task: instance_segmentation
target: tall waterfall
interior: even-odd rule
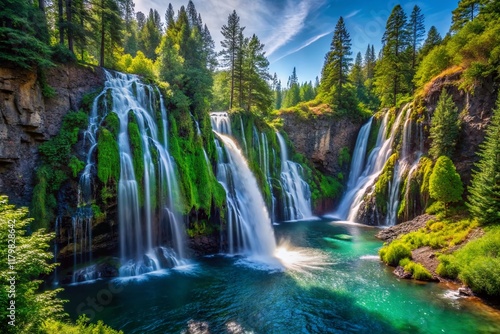
[[[283,204],[285,216],[285,220],[297,220],[312,217],[311,204],[311,193],[309,185],[304,181],[301,175],[302,170],[302,166],[288,159],[288,150],[284,139],[280,133],[276,132],[277,137],[280,145],[281,155],[281,182],[283,194]]]
[[[262,195],[258,187],[257,181],[250,169],[240,149],[231,135],[231,124],[227,113],[223,112],[211,113],[211,121],[212,127],[217,137],[216,144],[218,157],[217,178],[226,191],[227,195],[228,214],[227,221],[229,254],[239,253],[268,257],[272,257],[276,248],[276,244],[270,218]]]
[[[417,152],[412,153],[414,135],[410,104],[407,104],[397,116],[389,132],[389,136],[385,139],[386,135],[389,113],[386,113],[378,132],[376,145],[364,163],[370,130],[373,120],[371,119],[362,127],[359,133],[353,155],[347,190],[334,216],[344,220],[355,221],[360,207],[367,192],[381,173],[386,162],[392,154],[392,147],[404,116],[401,150],[394,166],[393,176],[388,186],[387,214],[385,224],[390,226],[396,224],[399,205],[401,201],[400,187],[405,176],[413,174],[419,162],[423,145],[420,140]],[[416,138],[421,139],[421,132],[419,127]]]
[[[333,215],[344,220],[355,221],[360,207],[366,192],[372,186],[379,175],[392,152],[392,145],[395,139],[396,131],[400,126],[403,113],[399,114],[392,126],[388,138],[386,138],[386,130],[388,122],[389,113],[386,113],[378,132],[376,145],[375,146],[366,160],[362,173],[355,179],[357,173],[351,173],[348,182],[351,186],[346,191],[337,210]],[[368,128],[372,123],[371,119],[367,124],[364,125],[360,132],[353,156],[354,158],[353,163],[358,165],[351,166],[351,170],[357,170],[363,159],[356,159],[356,157],[366,156],[367,143],[364,143],[368,140],[369,132]]]
[[[87,155],[87,164],[80,180],[80,201],[87,207],[93,202],[92,193],[92,177],[95,173],[95,152],[97,145],[97,131],[100,124],[109,113],[113,112],[118,116],[119,124],[117,137],[120,165],[120,175],[118,183],[118,219],[121,268],[120,276],[132,276],[174,265],[185,257],[184,246],[185,231],[180,218],[173,208],[176,202],[177,186],[174,169],[174,162],[168,151],[168,130],[167,113],[162,96],[156,87],[143,84],[137,76],[105,71],[106,80],[104,89],[94,100],[85,137],[89,142],[89,149]],[[143,168],[138,171],[134,169],[130,132],[132,120],[138,128]],[[171,248],[163,247],[165,241]],[[76,220],[73,225],[77,226],[80,221]]]

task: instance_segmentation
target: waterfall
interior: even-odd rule
[[[277,137],[280,145],[281,155],[281,179],[282,191],[284,203],[283,202],[285,220],[295,220],[308,218],[312,217],[311,204],[311,192],[308,184],[302,179],[302,166],[288,159],[288,153],[286,144],[284,139],[280,133],[276,132]]]
[[[400,186],[404,176],[407,175],[408,180],[411,176],[411,172],[415,170],[418,165],[421,155],[421,151],[417,151],[414,158],[412,154],[412,145],[413,133],[412,129],[413,125],[411,118],[411,111],[410,104],[407,104],[400,113],[402,114],[406,114],[403,130],[401,153],[399,158],[396,162],[393,173],[393,178],[389,184],[389,196],[387,206],[387,213],[385,225],[392,226],[396,224],[398,211],[400,203]],[[421,145],[419,143],[419,149],[421,149]]]
[[[250,169],[240,149],[230,134],[230,121],[227,113],[223,112],[211,113],[212,128],[217,137],[215,141],[218,155],[217,178],[226,191],[228,211],[227,216],[228,244],[230,254],[242,253],[248,255],[254,255],[268,257],[272,257],[276,248],[276,244],[270,218],[262,195],[258,187],[257,181]]]
[[[271,219],[273,222],[276,220],[275,211],[275,207],[276,199],[274,195],[271,175],[270,164],[269,147],[268,140],[266,135],[263,131],[261,134],[262,139],[263,163],[262,167],[264,168],[264,172],[269,189],[271,197]],[[259,149],[260,151],[260,146]]]
[[[385,163],[392,154],[392,147],[396,134],[397,130],[400,126],[402,117],[404,113],[402,111],[396,118],[390,130],[389,137],[386,139],[386,135],[389,113],[386,113],[378,132],[376,144],[367,159],[362,172],[360,176],[355,179],[351,179],[351,174],[348,182],[353,186],[348,188],[341,201],[337,211],[332,215],[343,220],[356,221],[359,210],[368,189],[373,186],[375,181],[382,171]],[[354,157],[366,155],[366,143],[362,143],[368,140],[369,132],[367,128],[370,121],[360,131],[355,150],[353,154]],[[352,177],[354,178],[356,173],[352,173]],[[358,164],[355,169],[359,168]]]
[[[79,243],[82,254],[88,244],[91,257],[92,219],[92,178],[96,173],[95,161],[97,142],[97,132],[100,124],[109,113],[115,113],[119,121],[117,140],[119,152],[120,172],[118,183],[118,216],[120,255],[121,266],[119,270],[121,276],[132,276],[178,264],[185,258],[184,249],[185,231],[180,217],[173,208],[177,200],[178,187],[175,175],[174,162],[168,151],[168,124],[166,107],[159,88],[143,84],[137,76],[105,71],[106,80],[104,89],[94,100],[85,137],[88,142],[87,163],[80,179],[79,192],[79,208],[73,220],[73,233],[75,270],[77,261],[76,254]],[[134,170],[134,153],[131,142],[130,129],[133,120],[139,134],[138,139],[142,153],[141,162],[144,167],[142,171]],[[85,277],[93,277],[92,271],[95,266],[90,266],[80,271],[79,275]],[[162,246],[165,241],[171,245],[172,249],[168,249]],[[77,276],[76,269],[73,274],[75,281]],[[88,229],[87,233],[80,232]]]

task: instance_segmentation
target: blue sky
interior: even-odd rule
[[[313,81],[320,75],[325,55],[329,50],[335,26],[340,16],[343,16],[352,41],[353,59],[359,50],[363,56],[368,44],[374,44],[377,55],[379,52],[387,18],[395,5],[400,3],[409,16],[414,5],[418,5],[424,14],[426,27],[435,26],[443,37],[448,31],[451,21],[451,11],[457,6],[458,0],[407,1],[329,0],[279,0],[275,1],[257,0],[192,0],[209,29],[216,44],[216,49],[220,50],[221,28],[227,21],[228,15],[235,9],[240,18],[240,25],[246,27],[243,34],[250,37],[254,32],[264,44],[269,61],[271,74],[276,72],[284,87],[288,77],[295,66],[300,82]],[[147,15],[149,8],[157,9],[163,19],[170,1],[177,12],[181,5],[187,6],[188,0],[135,0],[135,12],[142,11]]]

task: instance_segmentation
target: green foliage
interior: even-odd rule
[[[132,161],[136,178],[139,182],[139,184],[142,184],[141,180],[144,173],[145,166],[144,165],[144,150],[142,144],[142,140],[138,125],[137,124],[135,116],[131,113],[129,113],[128,132],[130,145],[132,156]]]
[[[432,274],[424,267],[419,263],[414,263],[416,262],[411,261],[406,258],[407,262],[406,260],[403,266],[400,261],[400,265],[404,267],[405,272],[407,272],[411,273],[413,278],[419,280],[431,280],[432,278]]]
[[[85,163],[73,155],[70,159],[68,165],[69,168],[71,169],[73,178],[76,178],[79,172],[85,167]]]
[[[382,261],[392,266],[397,266],[400,262],[402,260],[406,258],[411,258],[411,252],[410,248],[403,244],[398,242],[393,242],[386,246],[385,246],[379,250],[379,254]]]
[[[54,233],[47,233],[43,230],[38,230],[28,235],[27,231],[32,219],[26,217],[28,213],[27,208],[16,208],[8,203],[7,196],[0,196],[0,255],[4,260],[0,265],[0,276],[2,283],[0,291],[0,302],[3,306],[0,310],[0,315],[3,320],[0,324],[0,332],[9,334],[11,327],[7,322],[13,319],[8,318],[9,311],[7,308],[11,300],[15,300],[15,327],[17,333],[36,333],[46,319],[60,319],[64,315],[62,301],[56,298],[56,294],[62,289],[41,291],[42,281],[39,276],[49,274],[57,264],[52,263],[52,254],[49,250],[50,242],[54,237]],[[9,281],[13,271],[15,271],[15,297],[11,296]],[[15,261],[7,261],[9,255],[13,256]],[[12,242],[15,236],[15,248],[11,248]],[[15,269],[9,268],[10,262],[14,263]]]
[[[436,162],[429,180],[429,191],[431,198],[444,203],[446,209],[450,202],[457,202],[462,199],[463,185],[459,175],[456,171],[454,164],[447,156],[441,156]]]
[[[435,159],[443,155],[451,158],[455,150],[456,143],[460,129],[460,121],[458,117],[458,112],[451,96],[443,89],[431,121],[430,136],[432,140],[431,146],[428,153]]]
[[[86,113],[80,112],[70,112],[65,116],[60,130],[58,134],[48,141],[39,146],[39,152],[42,159],[42,165],[36,170],[36,184],[33,191],[33,196],[31,204],[32,213],[36,220],[33,225],[34,230],[40,227],[48,227],[53,217],[53,212],[56,206],[55,195],[63,183],[80,167],[72,157],[71,153],[72,147],[77,142],[79,132],[87,125],[88,119]]]
[[[152,79],[155,78],[154,67],[153,61],[145,56],[141,51],[137,51],[136,57],[132,58],[132,56],[128,54],[121,56],[116,65],[117,69],[124,72],[136,74],[143,76],[143,77]]]
[[[437,270],[438,274],[453,278],[458,278],[470,287],[474,292],[496,297],[500,296],[500,228],[496,226],[493,228],[489,229],[483,237],[469,242],[464,247],[453,253],[448,255],[440,256],[440,264]]]
[[[102,183],[107,184],[112,181],[116,183],[118,182],[120,174],[120,163],[119,150],[116,138],[112,133],[105,128],[101,127],[98,133],[97,148],[97,176]]]
[[[442,45],[438,45],[428,52],[427,56],[423,59],[419,66],[414,79],[415,85],[418,87],[422,87],[426,84],[433,78],[439,74],[452,65],[452,59],[446,46]]]
[[[382,41],[384,46],[382,52],[382,57],[377,63],[375,70],[375,91],[379,96],[383,106],[396,106],[398,99],[402,97],[410,91],[411,87],[411,42],[411,37],[407,28],[407,17],[403,9],[400,5],[396,5],[393,9],[386,23],[386,29]]]
[[[347,165],[350,163],[351,157],[349,152],[349,148],[345,147],[343,147],[339,152],[338,160],[338,164],[342,166]]]
[[[470,186],[467,206],[471,215],[476,218],[482,224],[500,224],[500,129],[500,94],[489,125],[487,128],[485,139],[480,148],[479,156],[482,158],[476,165],[472,173],[472,181]]]
[[[32,6],[31,2],[26,0],[6,0],[2,2],[2,9],[0,13],[0,63],[7,63],[14,64],[23,68],[28,69],[35,67],[44,67],[51,66],[50,55],[50,48],[39,34],[41,33],[43,29],[35,30],[36,25],[43,25],[45,30],[45,19],[42,15],[38,15],[38,8]]]
[[[352,58],[350,58],[351,53],[351,41],[350,36],[345,26],[343,18],[341,16],[336,25],[330,48],[330,50],[325,57],[325,63],[322,70],[322,77],[319,89],[319,95],[322,101],[331,105],[333,109],[341,113],[348,113],[349,111],[357,109],[356,88],[349,81],[348,74]]]
[[[117,331],[106,325],[100,320],[95,324],[89,323],[88,324],[88,320],[84,315],[79,317],[75,325],[67,322],[51,319],[45,321],[41,327],[40,334],[55,334],[59,333],[72,334],[123,334],[123,331]]]
[[[378,209],[381,212],[385,214],[387,211],[387,205],[389,193],[389,184],[393,178],[394,167],[396,162],[398,158],[398,154],[394,153],[387,161],[375,185],[375,191],[374,195],[376,200],[376,205]]]

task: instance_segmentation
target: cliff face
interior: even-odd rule
[[[36,72],[24,70],[17,68],[0,68],[0,193],[8,195],[10,202],[20,205],[28,205],[31,199],[34,182],[34,171],[38,163],[38,146],[59,132],[63,116],[70,110],[77,110],[83,95],[96,89],[104,84],[104,74],[100,68],[83,67],[74,65],[65,65],[50,69],[46,74],[46,81],[56,92],[53,98],[43,98],[42,89],[37,78]]]
[[[293,144],[296,151],[302,154],[312,161],[317,169],[328,175],[336,175],[341,172],[347,179],[349,171],[349,163],[339,164],[339,158],[341,150],[347,148],[350,154],[352,154],[359,130],[363,123],[346,117],[335,119],[328,115],[320,115],[311,119],[305,119],[294,113],[282,113],[283,124],[283,128]]]
[[[486,127],[490,120],[497,96],[498,86],[491,77],[485,79],[481,82],[477,84],[472,92],[466,92],[458,88],[461,78],[462,72],[457,73],[434,80],[430,86],[424,99],[424,103],[427,113],[426,125],[430,128],[431,118],[436,108],[441,93],[444,88],[451,95],[458,109],[462,123],[461,130],[457,143],[456,150],[452,159],[463,181],[466,186],[470,184],[471,176],[471,170],[474,164],[480,158],[476,155],[480,145],[484,139]],[[426,146],[428,147],[430,143],[428,136]]]

